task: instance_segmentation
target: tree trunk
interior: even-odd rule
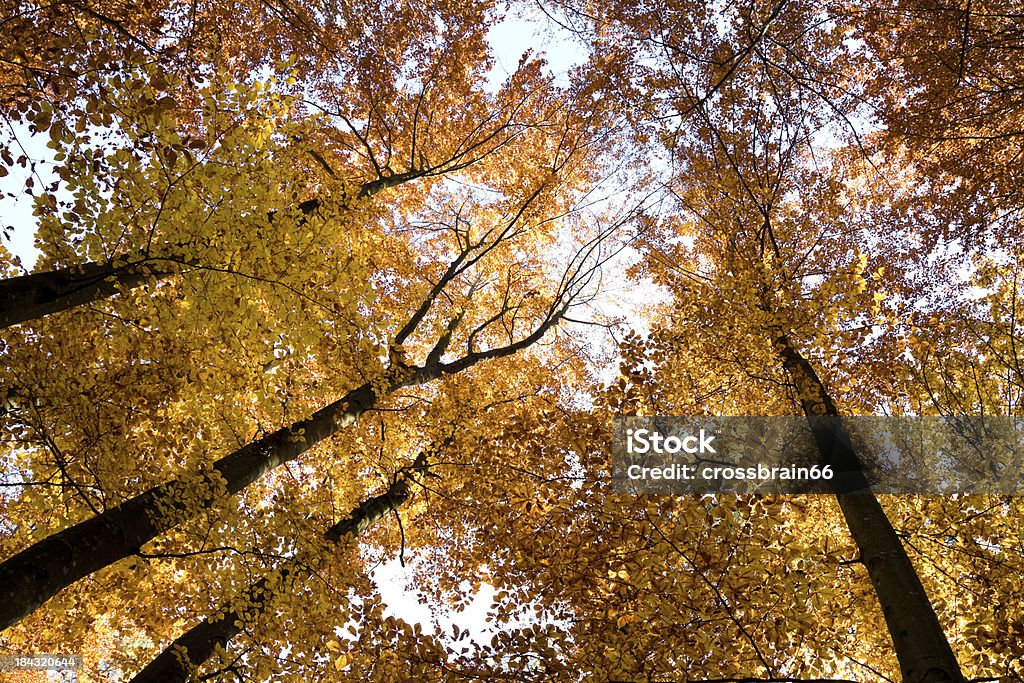
[[[120,263],[116,261],[94,262],[0,280],[0,329],[111,297],[116,294],[128,291],[148,282],[157,281],[179,272],[174,263],[190,263],[186,253],[180,258],[151,258],[141,253],[137,260]],[[367,197],[422,176],[423,172],[410,171],[381,178],[365,183],[358,188],[357,198]],[[305,215],[311,214],[321,206],[320,200],[312,199],[299,204],[298,208]],[[190,264],[196,268],[202,265]]]
[[[127,291],[150,281],[159,280],[177,271],[172,264],[155,260],[144,260],[122,265],[111,263],[91,263],[0,280],[0,329],[40,317],[110,297],[120,292]]]
[[[465,370],[479,363],[512,355],[539,341],[565,314],[571,299],[552,312],[528,336],[502,347],[472,352],[447,364],[440,361],[462,316],[455,317],[427,357],[425,365],[391,367],[382,386],[368,382],[314,413],[311,418],[299,421],[248,444],[215,462],[210,471],[198,476],[188,475],[151,489],[99,515],[47,537],[0,564],[0,631],[19,621],[71,583],[139,551],[142,545],[172,528],[205,512],[216,500],[237,493],[269,471],[299,456],[317,443],[352,423],[378,402],[379,398],[403,387],[414,386]]]
[[[919,577],[897,535],[877,499],[871,492],[848,434],[842,425],[837,408],[811,365],[792,344],[786,334],[779,334],[774,342],[787,372],[794,384],[823,461],[849,474],[833,488],[853,539],[859,550],[883,612],[905,683],[964,683],[964,676]]]
[[[183,683],[215,652],[217,647],[226,648],[228,642],[241,631],[245,622],[251,619],[252,615],[264,611],[271,588],[269,578],[265,577],[253,583],[240,595],[222,606],[215,614],[201,622],[175,640],[130,681],[133,683]],[[400,507],[412,494],[412,483],[419,481],[426,472],[429,460],[425,454],[420,454],[410,470],[402,473],[384,493],[363,501],[344,518],[329,528],[322,536],[326,541],[337,544],[349,536],[356,537],[391,511]],[[293,558],[276,571],[282,584],[299,578],[303,574],[299,558]]]
[[[202,513],[220,498],[237,493],[269,471],[295,458],[340,429],[353,423],[379,400],[368,382],[318,411],[310,418],[289,425],[248,444],[215,462],[211,470],[196,477],[187,475],[144,492],[98,515],[54,534],[32,545],[0,565],[0,583],[4,594],[0,601],[0,629],[6,628],[28,615],[63,588],[96,571],[138,552],[143,545],[160,534]],[[401,387],[425,383],[442,375],[441,365],[430,368],[411,368],[385,385],[384,395]]]

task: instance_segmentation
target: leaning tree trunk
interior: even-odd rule
[[[226,648],[228,642],[242,630],[244,624],[255,615],[264,611],[275,584],[279,586],[299,579],[304,574],[300,558],[291,558],[285,566],[274,570],[274,581],[268,576],[254,582],[238,596],[224,604],[213,614],[173,641],[152,661],[133,678],[130,683],[184,683],[219,647]],[[325,531],[323,539],[337,545],[349,537],[356,537],[391,511],[396,510],[410,498],[413,492],[412,486],[425,475],[429,463],[427,453],[421,453],[409,469],[401,473],[387,490],[381,494],[364,500],[345,517]]]
[[[181,271],[178,264],[201,268],[203,264],[195,264],[187,253],[153,257],[140,253],[137,257],[126,256],[120,261],[91,262],[50,271],[46,271],[0,280],[0,329],[48,315],[105,299],[136,288],[148,282],[159,281]],[[423,176],[423,172],[407,172],[381,178],[359,186],[356,198],[367,197],[386,189]],[[302,214],[309,215],[321,206],[320,200],[313,199],[300,203],[298,208]]]
[[[920,579],[895,531],[876,497],[871,493],[858,456],[841,421],[835,404],[811,365],[793,345],[786,334],[777,334],[774,344],[797,391],[821,457],[837,471],[845,471],[852,474],[835,492],[852,537],[859,550],[883,612],[905,683],[964,683],[964,676]]]
[[[530,335],[505,346],[472,352],[447,364],[440,361],[462,316],[454,318],[422,366],[396,366],[381,380],[368,382],[310,416],[247,444],[215,462],[207,473],[187,475],[150,489],[109,510],[41,540],[0,564],[0,631],[31,613],[63,588],[96,571],[139,552],[141,546],[174,527],[205,512],[217,501],[239,492],[271,470],[297,457],[319,442],[351,424],[383,397],[400,388],[419,385],[466,370],[481,362],[510,356],[536,343],[564,316],[568,303],[550,314]],[[415,314],[421,318],[425,308]]]
[[[378,400],[369,383],[349,392],[346,396],[314,413],[312,417],[287,426],[248,444],[215,462],[211,471],[196,477],[183,477],[150,489],[100,514],[54,534],[32,545],[0,565],[0,585],[4,594],[0,600],[0,629],[10,626],[29,614],[66,586],[100,569],[138,552],[141,546],[160,534],[201,513],[223,496],[237,493],[275,467],[293,459],[342,427],[352,423]],[[388,390],[429,379],[424,372],[412,381],[392,381]]]
[[[158,260],[142,260],[125,264],[107,263],[91,263],[0,280],[0,329],[40,317],[104,299],[119,293],[133,289],[145,283],[160,280],[178,271],[172,263]]]
[[[310,416],[245,445],[215,462],[211,470],[196,476],[187,475],[150,489],[98,515],[47,537],[0,564],[0,629],[6,628],[28,615],[65,587],[90,574],[138,552],[143,545],[157,536],[209,509],[216,501],[239,492],[271,470],[297,457],[324,439],[354,422],[380,400],[371,383],[366,383]],[[445,367],[435,363],[432,367],[409,368],[375,389],[385,395],[399,388],[426,383],[441,376]]]

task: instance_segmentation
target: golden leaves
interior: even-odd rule
[[[334,661],[334,667],[337,671],[341,671],[348,667],[348,666],[351,661],[351,657],[346,654],[340,654]]]
[[[921,286],[910,282],[899,235],[916,224],[892,208],[891,190],[926,207],[936,195],[882,182],[821,142],[825,107],[804,105],[818,65],[841,66],[837,26],[816,20],[825,9],[789,2],[771,23],[762,7],[600,3],[593,69],[558,89],[538,59],[526,59],[499,89],[485,83],[488,5],[342,4],[331,21],[299,2],[293,24],[258,3],[199,3],[191,58],[205,61],[191,84],[157,57],[88,76],[103,94],[69,106],[24,101],[24,117],[51,139],[66,192],[40,198],[42,267],[83,262],[165,262],[171,272],[136,289],[6,334],[3,382],[15,396],[9,427],[24,446],[10,461],[25,476],[47,477],[57,490],[24,490],[3,504],[18,529],[9,549],[181,473],[191,472],[161,513],[199,518],[156,542],[143,584],[140,565],[116,565],[103,577],[112,599],[72,587],[74,599],[54,604],[70,624],[39,631],[51,643],[83,631],[98,612],[139,632],[138,661],[210,606],[299,549],[318,549],[313,527],[388,482],[403,456],[452,427],[456,435],[398,524],[381,525],[362,549],[387,555],[406,542],[426,558],[421,579],[435,601],[466,601],[462,578],[494,581],[504,621],[518,608],[565,621],[503,633],[460,660],[461,676],[529,669],[539,659],[557,676],[566,662],[635,680],[701,672],[750,675],[761,650],[806,663],[830,649],[867,658],[888,650],[869,594],[848,577],[851,553],[833,509],[821,501],[631,500],[610,495],[599,477],[607,456],[603,420],[612,413],[769,414],[791,411],[796,397],[773,346],[781,329],[794,336],[848,411],[927,406],[941,384],[948,405],[1014,406],[1015,325],[1014,269],[978,269],[990,315],[915,316]],[[423,387],[394,390],[455,320],[445,359],[501,347],[542,321],[559,292],[553,254],[595,206],[587,195],[613,150],[644,156],[648,140],[664,140],[673,165],[664,220],[644,219],[635,273],[649,275],[674,297],[649,336],[629,333],[620,345],[622,366],[608,387],[591,388],[585,348],[565,339]],[[444,649],[418,626],[387,618],[362,571],[369,560],[351,553],[318,561],[321,583],[276,594],[279,605],[261,620],[247,613],[248,642],[227,648],[222,665],[244,650],[256,678],[337,675],[385,680],[439,675]],[[318,448],[230,502],[204,467],[214,456],[302,417],[367,381],[383,404]],[[414,336],[393,344],[394,335],[462,250],[482,260],[439,295]],[[43,28],[65,25],[42,9],[19,65],[45,57]],[[966,619],[963,641],[980,651],[1016,631],[981,627]],[[982,594],[1015,595],[1010,577],[976,571],[967,580]],[[966,566],[934,552],[942,566],[927,578],[945,602],[956,592],[942,577]],[[162,14],[148,4],[124,28],[146,41]],[[665,63],[629,61],[638,36],[654,36]],[[905,519],[961,524],[955,510],[906,510]],[[660,131],[646,121],[629,142],[610,122],[668,120]],[[88,47],[57,31],[58,48],[83,59]],[[328,638],[351,618],[360,624],[350,643]],[[283,644],[310,658],[303,664],[279,662]],[[846,72],[827,88],[858,83],[859,75]],[[110,30],[81,15],[85,33]],[[986,539],[986,527],[971,527],[963,538]],[[0,177],[17,162],[3,149]],[[311,114],[299,94],[331,114]],[[731,657],[711,652],[725,641]]]

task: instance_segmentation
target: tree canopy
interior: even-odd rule
[[[0,242],[0,654],[80,653],[79,681],[542,681],[755,683],[1009,681],[1024,678],[1023,508],[1019,495],[875,495],[834,486],[830,495],[627,495],[612,486],[613,421],[622,416],[802,416],[822,462],[862,464],[863,454],[840,420],[843,416],[1017,417],[1024,385],[1018,317],[1024,123],[1022,8],[1011,2],[793,0],[593,2],[117,2],[0,3],[0,226],[35,238],[35,263]],[[397,561],[411,581],[404,594],[379,576]],[[401,601],[417,594],[433,617],[418,621]],[[491,599],[485,623],[464,613],[481,596]],[[31,200],[32,220],[9,207]]]

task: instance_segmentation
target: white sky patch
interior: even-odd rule
[[[386,606],[385,614],[401,619],[410,624],[419,624],[425,633],[431,633],[456,653],[478,650],[492,641],[493,637],[501,631],[508,631],[538,623],[550,623],[549,620],[538,618],[532,604],[516,605],[516,613],[501,615],[509,620],[499,625],[493,609],[498,591],[485,581],[473,593],[468,605],[459,610],[434,603],[415,587],[415,554],[408,554],[403,567],[397,559],[391,559],[377,566],[371,575]],[[460,591],[469,593],[474,587],[467,581],[460,586]]]
[[[567,75],[572,68],[585,63],[589,57],[587,47],[566,31],[560,30],[537,8],[530,11],[523,9],[510,12],[490,28],[487,36],[496,63],[488,75],[489,86],[494,90],[514,72],[524,52],[531,49],[547,61],[549,69],[559,85],[566,85],[568,81]]]
[[[15,159],[23,155],[31,161],[24,169],[16,164],[9,169],[10,173],[0,181],[0,227],[4,229],[3,246],[20,259],[25,270],[31,270],[41,253],[34,245],[38,222],[33,213],[35,197],[24,193],[24,183],[31,173],[35,182],[34,192],[41,193],[44,186],[53,182],[56,177],[52,171],[54,151],[46,146],[49,141],[49,135],[32,135],[25,124],[7,124],[4,138],[14,137],[8,148]],[[35,162],[35,170],[31,170],[31,162]]]
[[[415,558],[407,557],[405,567],[396,559],[388,560],[377,567],[371,574],[377,585],[383,600],[388,606],[387,613],[411,623],[419,623],[425,627],[432,624],[438,627],[442,633],[450,632],[453,624],[470,631],[470,635],[478,640],[486,633],[487,641],[496,630],[486,620],[496,592],[493,586],[483,583],[472,599],[468,607],[459,612],[449,609],[440,609],[416,588],[413,565]],[[466,581],[462,589],[469,590],[470,584]]]

